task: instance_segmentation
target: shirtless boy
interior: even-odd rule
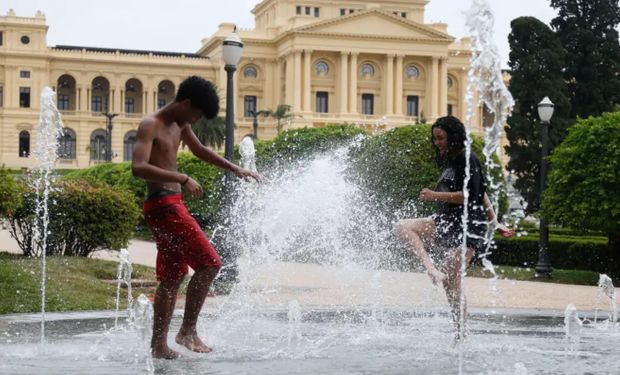
[[[155,294],[153,334],[151,344],[153,358],[176,359],[179,354],[168,346],[167,337],[179,287],[190,266],[195,272],[189,283],[182,325],[176,337],[176,342],[194,352],[207,353],[211,351],[197,335],[196,326],[197,320],[210,286],[221,266],[220,258],[196,221],[189,213],[182,199],[181,189],[194,198],[204,195],[201,187],[191,176],[177,172],[177,151],[182,140],[194,155],[206,162],[230,171],[241,178],[252,178],[259,181],[258,175],[229,162],[201,144],[190,126],[202,117],[213,118],[219,111],[219,99],[213,85],[201,77],[193,76],[182,81],[174,101],[144,118],[139,125],[132,163],[132,174],[146,181],[149,194],[144,204],[144,216],[156,240],[158,251],[156,265],[157,278],[160,282]]]

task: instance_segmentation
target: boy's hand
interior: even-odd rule
[[[203,190],[201,186],[192,178],[188,176],[188,178],[187,182],[183,185],[182,186],[185,191],[191,196],[195,198],[200,198],[204,195]]]
[[[234,174],[238,177],[242,179],[249,179],[249,178],[253,179],[257,182],[262,182],[263,178],[260,174],[238,167],[233,170]]]

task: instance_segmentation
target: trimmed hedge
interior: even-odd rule
[[[607,244],[607,240],[601,237],[550,236],[549,245],[550,258],[553,268],[565,269],[588,270],[620,277],[620,260]],[[500,238],[495,239],[497,247],[489,258],[494,264],[523,267],[524,266],[535,267],[538,260],[539,245],[537,237],[527,236],[508,239]]]

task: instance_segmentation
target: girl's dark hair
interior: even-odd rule
[[[190,76],[181,83],[174,101],[179,102],[188,99],[190,100],[192,107],[199,108],[207,119],[214,118],[219,112],[219,103],[220,101],[215,87],[212,83],[201,77],[197,76]]]
[[[431,134],[431,142],[436,153],[436,161],[439,166],[444,165],[447,160],[442,159],[438,148],[434,145],[432,131],[436,128],[442,129],[446,132],[448,140],[448,147],[447,156],[445,159],[451,158],[460,153],[465,148],[466,133],[463,123],[457,118],[453,116],[447,116],[437,119],[436,122],[432,125]]]

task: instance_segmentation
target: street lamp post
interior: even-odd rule
[[[112,121],[118,114],[107,112],[103,113],[103,115],[107,118],[106,135],[106,161],[111,163],[112,159],[112,133],[113,125]]]
[[[233,77],[242,54],[243,49],[243,45],[236,31],[236,26],[233,31],[223,42],[223,58],[225,65],[224,69],[227,73],[226,113],[226,129],[225,152],[225,157],[229,162],[234,162],[234,88]],[[227,172],[227,176],[231,175]]]
[[[550,122],[554,109],[554,105],[547,96],[538,105],[538,111],[542,126],[542,141],[541,169],[540,178],[540,195],[541,203],[546,186],[548,164],[547,159],[549,152],[549,130]],[[548,224],[544,215],[541,215],[539,229],[539,256],[535,271],[535,278],[551,278],[552,269],[550,259],[548,246],[549,238]]]
[[[253,124],[252,122],[253,130],[253,138],[254,140],[258,139],[258,112],[253,110],[254,111],[250,111],[250,113],[253,118]]]

